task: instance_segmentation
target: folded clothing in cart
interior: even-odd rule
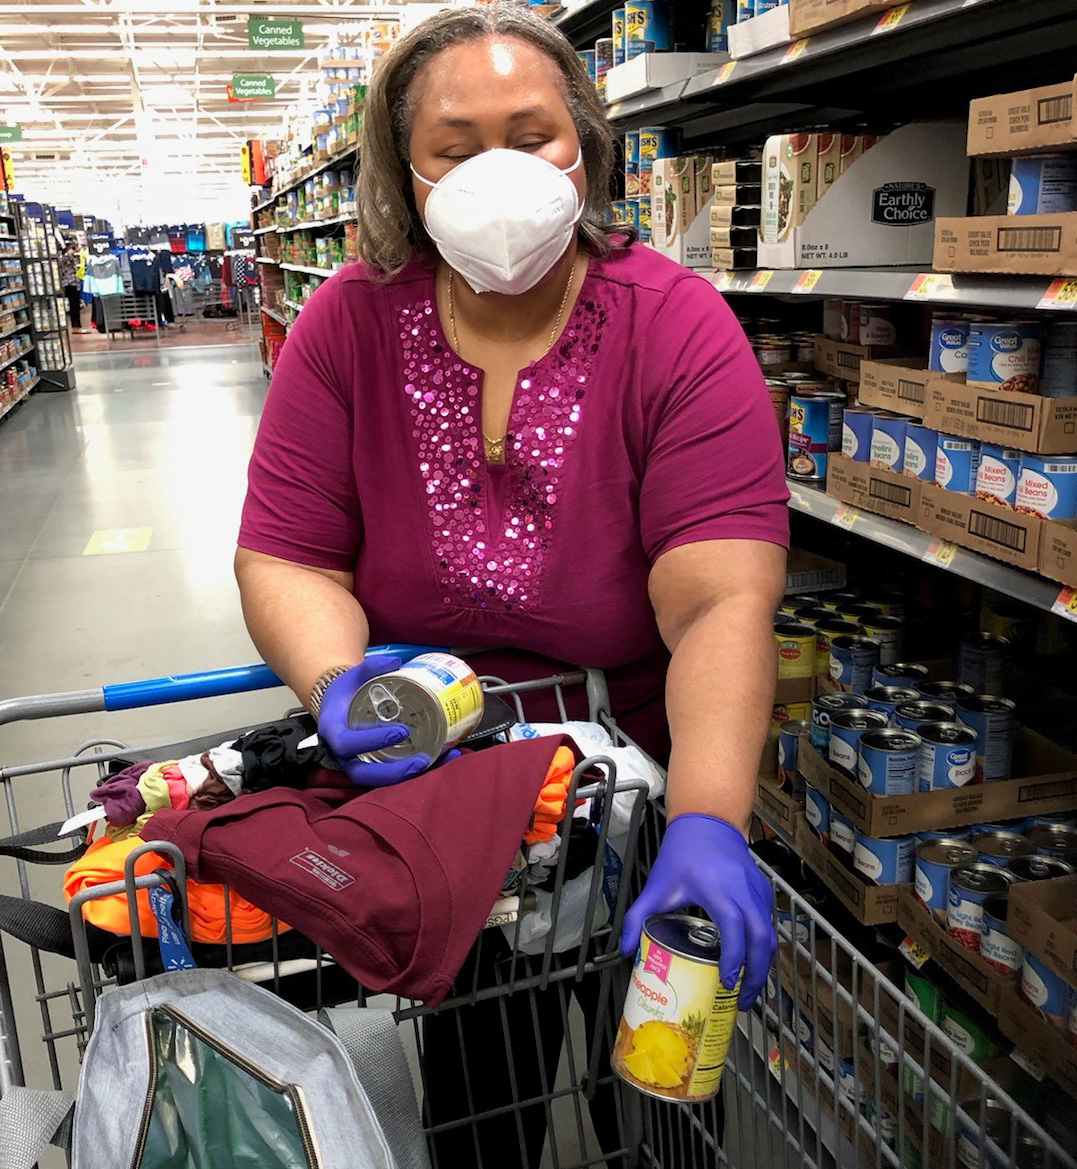
[[[159,810],[142,829],[144,838],[170,841],[181,848],[194,881],[223,883],[310,937],[368,989],[395,993],[436,1006],[445,997],[498,897],[523,836],[533,827],[537,798],[554,775],[577,761],[570,740],[553,736],[501,745],[470,754],[397,786],[346,795],[332,783],[299,791],[280,787],[244,796],[208,812]],[[315,772],[311,783],[330,777]]]

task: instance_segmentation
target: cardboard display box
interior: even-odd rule
[[[1077,276],[1077,211],[1057,214],[988,216],[965,218],[939,218],[936,225],[933,266],[937,272],[973,272],[1054,276]]]
[[[1074,98],[1077,93],[1077,79],[1068,82],[982,98],[971,102],[968,125],[967,152],[969,156],[1014,155],[1077,148],[1077,123],[1074,119]]]
[[[1077,1099],[1077,1046],[1068,1042],[1064,1033],[1049,1022],[1019,996],[1016,988],[1006,987],[999,992],[997,1013],[998,1025],[1005,1036],[1013,1042],[1020,1053],[1048,1075],[1071,1096]]]
[[[790,42],[793,38],[790,29],[790,10],[788,5],[782,4],[762,14],[730,25],[728,31],[729,56],[735,60],[754,55]]]
[[[894,6],[892,0],[789,0],[789,24],[792,37],[796,39],[872,15]]]
[[[804,817],[797,818],[795,838],[797,852],[830,891],[862,925],[875,925],[897,921],[898,886],[883,886],[871,884],[849,868],[819,840]]]
[[[794,842],[797,819],[803,812],[803,802],[799,803],[779,786],[775,779],[759,775],[756,802],[756,814],[789,842]]]
[[[999,444],[1029,452],[1047,454],[1067,454],[1077,449],[1077,397],[1061,398],[1046,398],[1040,395],[967,385],[957,378],[933,375],[927,385],[923,421],[942,432]]]
[[[652,234],[651,245],[655,250],[686,267],[711,269],[710,215],[714,188],[710,184],[710,163],[698,177],[693,156],[655,159],[652,175]],[[706,178],[707,197],[702,199],[696,183],[699,177]]]
[[[965,386],[959,375],[949,375],[924,369],[918,358],[892,358],[884,361],[863,361],[860,366],[859,402],[863,405],[889,410],[918,420],[924,420],[930,396],[928,389],[940,382],[944,387],[954,383]]]
[[[839,453],[833,453],[828,456],[827,494],[844,502],[888,517],[910,523],[915,523],[920,510],[921,481],[898,472],[872,467],[866,463],[857,462]]]
[[[925,482],[921,485],[919,511],[915,522],[922,530],[974,551],[982,553],[1021,569],[1037,571],[1041,561],[1041,538],[1044,521],[1036,516],[1018,512],[1012,508],[942,488],[934,484]]]
[[[905,835],[921,831],[996,821],[1036,814],[1050,814],[1077,809],[1077,757],[1025,727],[1016,728],[1014,746],[1014,769],[1019,778],[946,790],[919,792],[906,796],[877,797],[830,765],[814,746],[801,742],[797,764],[808,783],[823,793],[837,811],[849,818],[866,835],[878,838]]]
[[[1071,587],[1077,587],[1077,521],[1043,520],[1041,530],[1039,572],[1050,579]]]
[[[929,264],[934,243],[936,218],[961,214],[967,207],[969,163],[964,154],[964,122],[912,123],[889,133],[844,171],[797,226],[785,226],[775,243],[759,244],[759,267],[776,269]],[[792,176],[783,176],[783,184],[793,182]]]
[[[901,886],[898,902],[898,924],[928,952],[931,960],[977,1002],[992,1014],[996,1013],[999,995],[1002,989],[1016,983],[1017,973],[1007,978],[994,968],[979,954],[960,944],[942,927],[937,918],[920,903],[911,885]]]
[[[1072,986],[1077,986],[1077,876],[1068,876],[1045,881],[1018,883],[1011,891],[1007,926],[1011,936],[1024,948],[1038,957]]]
[[[831,339],[818,333],[815,337],[815,370],[836,377],[857,381],[861,379],[863,362],[878,362],[883,359],[898,356],[901,347],[861,346]]]
[[[637,94],[687,80],[699,73],[718,68],[731,59],[726,52],[707,53],[655,52],[643,54],[610,69],[606,75],[606,94],[608,103],[615,103]]]

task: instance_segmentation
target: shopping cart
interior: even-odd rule
[[[616,950],[624,909],[645,881],[662,836],[662,802],[646,803],[646,784],[618,777],[615,761],[597,756],[575,769],[567,807],[588,798],[603,807],[598,857],[606,855],[606,827],[615,795],[631,800],[631,818],[619,881],[598,863],[572,889],[584,912],[577,943],[559,952],[558,919],[569,898],[565,867],[576,822],[566,819],[552,895],[552,927],[538,953],[521,952],[522,916],[508,931],[484,930],[450,996],[435,1013],[419,1002],[397,999],[389,1003],[408,1034],[435,1167],[540,1165],[554,1169],[615,1165],[678,1169],[862,1166],[944,1169],[1077,1169],[1073,1160],[992,1075],[965,1056],[867,956],[838,933],[800,890],[805,880],[778,841],[759,846],[761,868],[775,884],[779,956],[764,999],[740,1019],[719,1098],[694,1107],[650,1098],[621,1083],[610,1070],[609,1056],[628,980]],[[68,958],[0,938],[0,1091],[25,1082],[24,1057],[32,1033],[43,1043],[53,1087],[70,1087],[93,1024],[96,999],[116,980],[91,954],[81,910],[91,898],[110,895],[168,884],[184,898],[183,858],[171,850],[174,867],[139,876],[82,893],[71,903]],[[0,724],[216,697],[281,685],[266,666],[256,666],[0,702]],[[135,758],[171,758],[216,744],[238,732],[220,732],[202,739],[132,750],[111,738],[86,742],[68,757],[0,770],[11,833],[20,834],[19,796],[33,785],[54,784],[64,816],[76,813],[72,777],[86,772],[103,779],[111,762]],[[229,938],[220,963],[311,1010],[347,1001],[363,1005],[372,999],[321,952],[290,958],[275,927],[268,961],[241,964]],[[604,678],[597,671],[583,670],[520,684],[485,677],[484,689],[509,701],[522,719],[537,691],[553,697],[562,721],[580,700],[620,746],[631,743],[610,716]],[[503,1052],[501,1099],[491,1104],[473,1078],[476,1041],[484,1053]],[[143,977],[151,968],[157,939],[140,937],[134,912],[129,977]],[[7,960],[16,945],[28,951],[34,992],[25,998],[14,987]],[[15,861],[20,899],[31,902],[31,858],[19,851]],[[455,1078],[456,1104],[447,1117],[436,1101],[445,1078]],[[23,844],[32,848],[56,833],[23,833]],[[497,1156],[490,1156],[490,1133],[500,1142]],[[527,874],[517,896],[527,904]]]

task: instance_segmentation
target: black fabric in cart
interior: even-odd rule
[[[156,294],[161,289],[161,277],[158,259],[154,253],[149,251],[131,251],[128,256],[131,274],[133,292]]]

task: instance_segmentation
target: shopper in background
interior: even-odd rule
[[[633,242],[623,228],[606,227],[614,146],[596,91],[572,47],[547,21],[500,4],[444,11],[408,34],[381,64],[368,96],[358,184],[360,264],[326,282],[302,311],[275,369],[252,460],[236,565],[246,621],[257,648],[313,711],[346,709],[367,644],[392,641],[509,649],[470,660],[504,677],[543,676],[568,661],[606,669],[615,717],[650,751],[669,757],[668,830],[647,884],[624,924],[623,952],[634,953],[644,916],[700,904],[722,930],[722,978],[731,986],[745,964],[742,1003],[749,1006],[764,983],[774,952],[771,891],[752,861],[745,839],[774,689],[773,613],[784,590],[787,502],[779,437],[759,368],[732,313],[708,282]],[[461,1038],[451,1015],[426,1021],[427,1102],[437,1124],[541,1093],[530,1012],[505,1024],[495,1003],[476,1006]],[[510,1114],[479,1125],[482,1165],[518,1164],[516,1119]],[[440,1164],[475,1163],[476,1144],[468,1125],[436,1139]],[[552,1011],[543,1007],[543,1056],[552,1081],[561,1044],[562,1012],[553,989]],[[530,1164],[541,1155],[546,1110],[540,1105],[523,1118]],[[319,730],[336,753],[356,753],[345,728],[323,714]],[[611,1111],[593,1114],[605,1149],[614,1140]],[[372,767],[366,783],[399,780]]]
[[[80,255],[77,242],[69,236],[65,241],[65,246],[59,257],[59,268],[60,282],[67,300],[69,320],[72,331],[80,334],[86,332],[81,325],[81,288],[78,273],[80,265]]]

